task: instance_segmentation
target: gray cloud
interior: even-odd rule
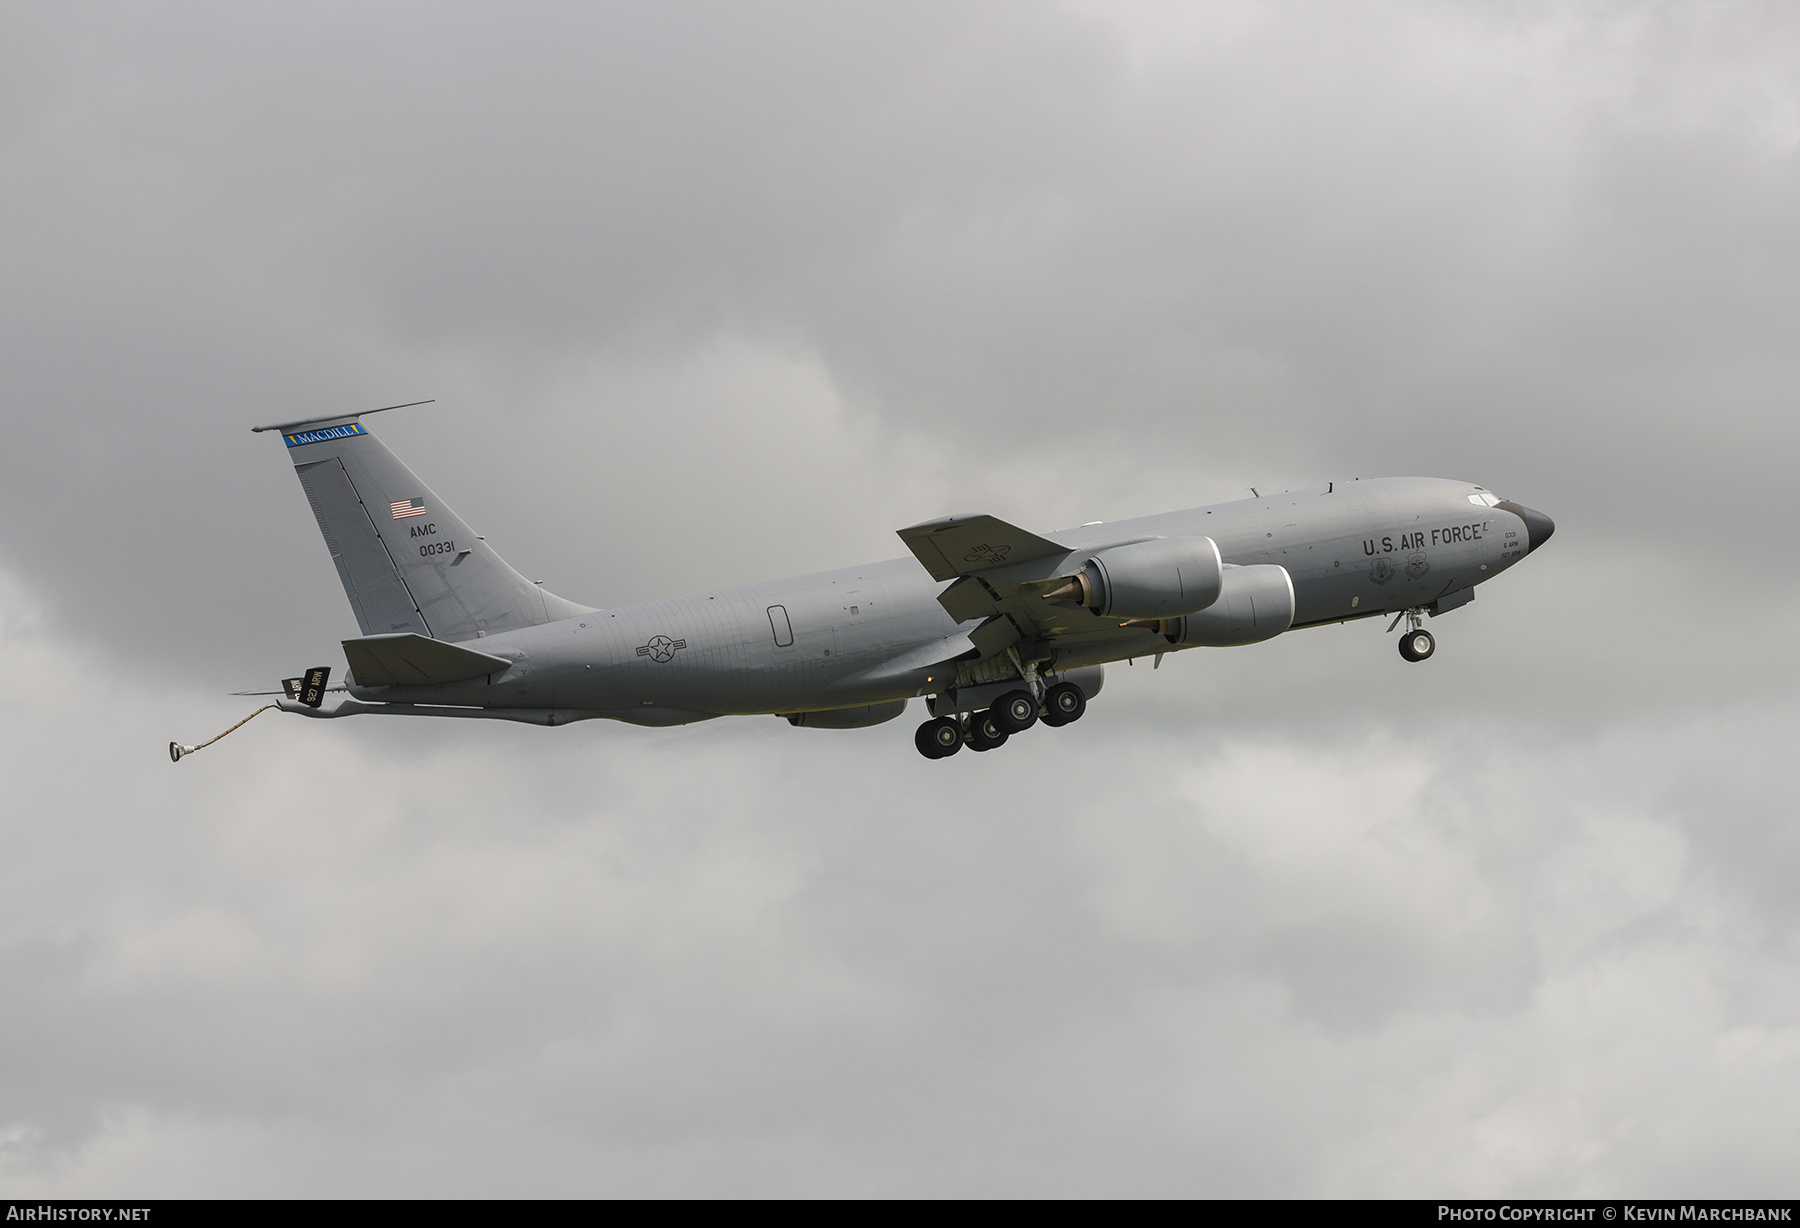
[[[26,1197],[62,1192],[1779,1193],[1795,1143],[1800,1021],[1795,997],[1794,580],[1785,559],[1796,295],[1797,25],[1779,8],[1140,7],[800,6],[16,10],[0,22],[0,216],[6,227],[0,479],[6,864],[0,874],[0,1190]],[[611,604],[897,554],[894,526],[976,507],[1049,528],[1360,474],[1468,476],[1557,517],[1554,545],[1444,623],[1430,668],[1405,668],[1369,623],[1114,671],[1087,721],[973,760],[917,761],[903,724],[839,734],[750,719],[669,731],[258,721],[177,769],[158,748],[220,729],[245,710],[218,696],[336,656],[352,622],[284,459],[251,423],[438,395],[440,404],[372,424],[519,567],[570,597]]]
[[[1793,1124],[1778,1095],[1796,1056],[1792,977],[1794,844],[1769,814],[1757,837],[1721,854],[1716,810],[1684,802],[1769,789],[1767,766],[1795,734],[1792,711],[1624,723],[1590,737],[1546,740],[1486,714],[1410,736],[1380,726],[1317,739],[1245,730],[1195,696],[1180,721],[1133,721],[1131,688],[1089,728],[1021,742],[1001,763],[914,763],[884,730],[807,741],[773,720],[675,731],[286,727],[267,717],[178,772],[157,760],[157,735],[218,705],[132,694],[97,712],[62,698],[48,715],[116,752],[108,772],[73,774],[42,712],[7,705],[8,778],[28,805],[13,814],[5,896],[9,1193],[82,1190],[642,1191],[731,1190],[1420,1193],[1778,1192]],[[28,683],[100,686],[67,651],[12,630],[6,647]]]

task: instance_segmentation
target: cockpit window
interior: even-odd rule
[[[1490,507],[1498,505],[1501,501],[1500,497],[1488,492],[1471,493],[1467,497],[1469,502],[1477,506]]]

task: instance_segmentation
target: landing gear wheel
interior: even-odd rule
[[[1435,641],[1431,633],[1422,629],[1413,629],[1404,634],[1399,643],[1399,654],[1409,662],[1417,662],[1427,660],[1435,650]]]
[[[967,734],[967,743],[972,751],[983,752],[1003,746],[1009,734],[997,724],[990,712],[978,712],[970,716]]]
[[[1039,717],[1039,706],[1037,700],[1026,690],[1016,690],[1003,695],[993,703],[987,714],[992,721],[1008,734],[1022,733],[1036,723]]]
[[[950,716],[927,721],[920,725],[915,735],[915,744],[920,753],[929,759],[940,759],[956,754],[963,746],[963,731],[960,723]]]
[[[1047,726],[1060,727],[1078,720],[1085,713],[1086,697],[1080,688],[1072,683],[1064,682],[1051,687],[1045,697],[1041,719]]]

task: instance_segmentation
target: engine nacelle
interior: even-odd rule
[[[789,723],[797,727],[840,729],[862,728],[880,724],[898,717],[905,711],[908,701],[901,699],[882,703],[838,709],[784,714]]]
[[[1059,682],[1068,682],[1077,686],[1083,693],[1086,699],[1091,700],[1100,694],[1104,681],[1104,665],[1093,665],[1068,670],[1054,676],[1050,680],[1053,684]]]
[[[1165,620],[1159,629],[1171,644],[1178,646],[1237,646],[1266,640],[1290,629],[1296,611],[1292,580],[1285,568],[1277,565],[1227,566],[1223,572],[1222,590],[1216,602],[1204,610]]]
[[[1216,543],[1209,537],[1168,537],[1108,548],[1090,557],[1076,581],[1080,602],[1102,616],[1132,619],[1159,619],[1188,614],[1209,607],[1218,599],[1222,584],[1222,563]]]

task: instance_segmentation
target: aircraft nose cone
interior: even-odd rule
[[[1520,517],[1526,524],[1528,536],[1527,543],[1527,553],[1533,552],[1551,538],[1555,530],[1555,524],[1549,516],[1530,508],[1507,500],[1495,505]]]
[[[1534,509],[1524,508],[1522,515],[1528,529],[1528,544],[1527,553],[1533,552],[1548,541],[1555,531],[1554,521],[1548,516]]]

